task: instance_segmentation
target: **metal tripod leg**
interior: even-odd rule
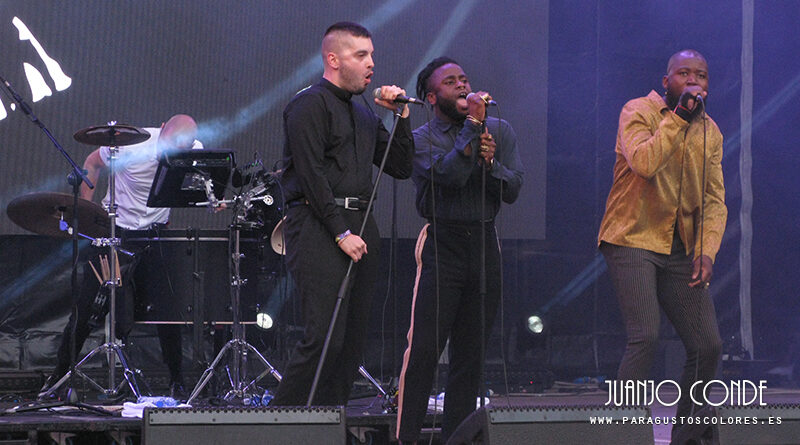
[[[114,396],[119,395],[126,382],[134,396],[138,399],[141,395],[133,372],[128,365],[127,359],[120,345],[110,342],[98,346],[93,349],[82,359],[74,366],[74,373],[86,381],[97,390],[102,392],[107,395]],[[114,381],[109,381],[109,388],[103,386],[95,380],[84,373],[81,369],[86,363],[96,355],[101,353],[105,353],[110,367],[114,359],[119,359],[123,373],[124,381],[122,381],[114,388]],[[70,370],[50,388],[38,395],[39,400],[47,398],[62,386],[68,382],[73,372],[73,370]]]
[[[365,377],[378,391],[383,398],[388,398],[388,395],[378,382],[372,377],[363,365],[359,367],[359,371],[363,377]]]
[[[382,399],[382,406],[384,410],[384,413],[392,412],[396,412],[397,407],[395,401],[369,373],[363,365],[359,367],[360,374],[370,382],[375,387],[378,392],[375,399],[370,403],[369,408],[373,406],[378,399]]]
[[[264,372],[244,386],[240,379],[229,377],[232,388],[225,396],[226,401],[235,396],[241,396],[267,374],[271,374],[279,383],[282,378],[281,374],[269,363],[257,349],[243,340],[234,338],[226,343],[213,361],[204,372],[191,394],[186,403],[189,404],[196,398],[209,381],[214,374],[217,366],[228,352],[232,353],[234,361],[247,354],[247,350],[254,353],[259,360],[264,364],[267,369]]]
[[[255,347],[246,342],[242,342],[242,346],[248,349],[255,354],[258,359],[263,363],[266,368],[262,373],[248,383],[243,389],[243,391],[246,391],[255,385],[259,381],[268,374],[271,374],[279,383],[282,379],[282,376],[267,360]]]

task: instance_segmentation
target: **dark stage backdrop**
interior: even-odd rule
[[[800,138],[800,65],[799,2],[777,0],[638,2],[587,0],[511,2],[391,0],[382,2],[223,2],[201,1],[74,2],[0,2],[0,75],[10,80],[79,163],[92,148],[73,142],[74,131],[112,119],[139,125],[154,125],[176,112],[194,113],[203,127],[206,147],[233,148],[242,163],[258,152],[268,165],[277,160],[282,143],[281,111],[294,92],[317,79],[322,71],[317,48],[324,27],[337,20],[357,20],[373,30],[377,65],[375,84],[397,83],[411,92],[417,71],[431,59],[444,53],[461,61],[475,88],[489,89],[501,105],[499,111],[516,129],[525,166],[525,186],[518,202],[501,213],[505,274],[504,340],[510,362],[523,369],[570,369],[575,373],[612,375],[622,352],[622,325],[603,261],[596,249],[596,233],[611,183],[618,113],[626,101],[660,89],[669,56],[684,47],[700,50],[709,60],[711,83],[708,110],[725,135],[724,172],[730,218],[711,286],[727,354],[742,356],[742,347],[772,367],[798,361],[800,240],[797,142]],[[0,203],[4,209],[12,198],[31,191],[66,191],[64,164],[38,129],[1,95],[0,124]],[[398,197],[400,245],[396,313],[384,299],[384,282],[376,293],[372,352],[392,341],[394,360],[401,354],[413,279],[413,241],[420,224],[414,210],[412,184],[401,181]],[[553,341],[549,356],[529,352],[540,346],[522,331],[521,319],[533,312],[544,314]],[[29,40],[20,41],[13,17],[18,17],[73,83],[59,92],[50,69]],[[173,226],[225,227],[228,217],[197,210],[176,210]],[[391,183],[385,182],[377,209],[384,236],[389,234]],[[24,308],[19,279],[2,288],[3,307]],[[38,79],[25,62],[37,70],[53,94],[33,103],[30,85]],[[23,323],[10,321],[0,326],[25,339]],[[1,234],[25,233],[1,215]],[[415,109],[414,126],[425,120],[424,110]],[[674,363],[669,343],[660,360]],[[664,323],[664,337],[674,343],[674,332]],[[2,367],[21,366],[10,357]]]
[[[545,160],[547,84],[547,1],[526,4],[510,1],[495,3],[489,11],[480,2],[392,0],[383,2],[247,1],[184,0],[119,2],[4,1],[0,7],[0,75],[10,81],[80,165],[92,148],[73,141],[71,134],[82,128],[114,120],[139,126],[156,126],[176,112],[196,116],[206,148],[233,148],[240,164],[248,163],[257,152],[269,167],[279,159],[283,144],[282,111],[295,92],[321,78],[320,38],[328,26],[339,19],[361,22],[374,34],[376,70],[369,92],[376,86],[395,83],[413,95],[417,72],[432,59],[446,54],[461,62],[474,88],[490,90],[501,106],[500,111],[516,129],[527,178],[519,204],[508,208],[500,229],[505,238],[544,239],[545,223]],[[9,115],[0,121],[0,162],[4,173],[0,179],[0,203],[4,209],[12,198],[29,191],[69,191],[63,179],[68,168],[46,137],[19,112],[11,112],[8,98],[1,99]],[[413,205],[414,191],[410,180],[398,184],[398,229],[401,237],[415,238],[421,224]],[[224,228],[230,220],[226,214],[209,215],[202,209],[174,211],[173,227]],[[388,233],[391,209],[391,182],[386,180],[375,209],[384,233]],[[20,42],[16,16],[54,62],[48,65],[29,39]],[[72,83],[59,92],[51,67],[55,62]],[[34,102],[30,85],[46,84],[53,94]],[[0,233],[24,233],[4,215],[0,219]],[[428,117],[422,108],[414,109],[414,128]],[[480,24],[489,22],[505,30],[491,34]],[[39,82],[24,67],[25,62],[40,73]],[[389,114],[382,108],[377,109],[379,116]]]

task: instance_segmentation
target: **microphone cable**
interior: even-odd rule
[[[386,341],[384,333],[386,329],[386,313],[390,295],[391,296],[393,286],[396,286],[396,275],[398,271],[396,257],[395,244],[390,242],[389,253],[389,267],[387,277],[386,289],[384,295],[381,312],[380,332],[381,334],[380,351],[379,368],[379,380],[381,383],[385,382],[385,363]],[[376,118],[380,119],[370,103],[369,103],[362,93],[361,98],[365,105],[373,114]],[[396,232],[396,221],[393,221],[392,227],[393,237]],[[397,400],[385,400],[384,403],[394,404]],[[396,196],[393,196],[394,205],[396,206]],[[392,396],[390,387],[389,398],[391,399]],[[362,353],[362,363],[365,361]],[[395,218],[395,211],[393,211],[393,218]],[[396,191],[396,182],[393,185]],[[392,374],[397,371],[393,368]],[[390,381],[394,379],[393,375]],[[397,299],[396,293],[394,298]]]
[[[703,151],[701,191],[700,233],[700,253],[698,258],[700,262],[698,277],[701,281],[701,292],[705,289],[706,297],[711,298],[709,293],[702,279],[703,273],[704,237],[705,206],[707,163],[706,157],[707,151],[707,139],[706,116],[705,101],[701,97],[700,102],[702,104],[701,119],[703,123]],[[700,341],[698,341],[696,346],[697,348],[695,356],[695,369],[694,382],[697,382],[699,374],[699,347]],[[692,407],[690,412],[692,416],[695,414],[696,404],[692,403]],[[695,329],[694,331],[696,335],[699,331]]]
[[[498,251],[499,278],[500,292],[499,310],[500,314],[500,350],[503,373],[503,380],[505,389],[506,401],[507,406],[511,408],[510,391],[507,364],[507,355],[505,339],[505,309],[504,274],[501,241],[501,232],[495,219],[496,240]],[[502,130],[503,122],[500,106],[495,102],[497,110],[498,128],[497,132],[496,145],[498,147],[502,146]],[[504,181],[498,178],[499,186],[498,195],[498,201],[502,207],[503,199],[503,189]],[[494,161],[499,165],[499,161]]]
[[[445,349],[439,350],[440,335],[440,284],[437,217],[436,206],[436,185],[434,172],[435,168],[433,158],[433,142],[430,135],[432,119],[431,114],[432,105],[424,105],[426,113],[426,120],[428,127],[428,134],[425,138],[428,144],[428,174],[431,205],[431,221],[429,225],[432,236],[434,259],[434,293],[435,299],[434,320],[434,350],[436,354],[436,364],[434,374],[434,379],[432,387],[434,391],[434,410],[431,425],[436,425],[438,413],[439,400],[438,396],[441,354]],[[433,433],[431,433],[427,445],[433,445]],[[418,272],[421,280],[422,267],[418,267]],[[416,302],[412,302],[412,310],[411,317],[414,317],[413,309]],[[422,205],[424,210],[427,201],[423,199]],[[416,296],[419,296],[419,287],[417,283]],[[425,247],[423,243],[422,249],[419,253],[421,261],[422,251]],[[408,348],[412,347],[409,342]]]
[[[386,341],[385,337],[386,323],[386,314],[389,298],[392,293],[392,289],[396,284],[396,275],[397,271],[395,245],[391,241],[389,244],[389,264],[387,278],[386,288],[381,310],[380,333],[381,337],[380,348],[379,371],[379,380],[382,384],[385,380],[385,363]],[[369,103],[362,93],[361,97],[366,107],[374,114],[376,118],[380,119],[370,103]],[[393,237],[396,229],[394,219],[391,228]],[[393,209],[392,217],[395,218],[395,213]],[[364,362],[363,351],[362,353],[362,362]],[[393,183],[393,187],[396,187],[396,183]],[[393,368],[392,373],[396,372]],[[393,195],[393,201],[396,199]],[[393,207],[396,204],[393,202]]]

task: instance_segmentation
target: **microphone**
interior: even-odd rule
[[[497,106],[497,102],[493,100],[488,100],[488,101],[482,97],[480,98],[485,102],[487,106]],[[470,96],[476,95],[476,93],[472,92],[468,94],[466,98],[469,99]]]
[[[420,105],[424,105],[424,102],[416,98],[415,98],[400,94],[392,102],[399,103],[410,103]],[[381,88],[379,87],[373,91],[373,96],[378,99],[383,99],[381,93]]]
[[[32,121],[36,122],[38,119],[34,116],[30,107],[22,98],[12,87],[10,83],[6,80],[0,76],[0,83],[3,83],[15,101],[19,104],[20,108]]]
[[[695,100],[695,109],[698,110],[703,110],[704,113],[705,111],[705,99],[702,94],[703,93],[700,93],[696,95]]]

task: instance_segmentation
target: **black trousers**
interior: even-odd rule
[[[351,259],[338,247],[331,235],[307,205],[300,205],[289,210],[284,233],[287,252],[287,266],[292,276],[301,301],[304,320],[304,337],[294,348],[271,405],[282,406],[306,405],[337,298],[339,289]],[[362,353],[366,338],[372,297],[380,260],[380,237],[374,220],[370,217],[362,237],[366,243],[368,252],[354,266],[351,276],[352,287],[341,306],[313,402],[316,405],[346,405],[358,368],[362,362]],[[341,210],[354,234],[361,227],[364,211]]]
[[[486,223],[486,277],[487,281],[485,338],[481,339],[480,332],[481,318],[479,284],[481,241],[480,223],[452,224],[439,221],[437,229],[438,269],[435,255],[433,227],[427,224],[422,230],[416,245],[417,276],[412,306],[412,316],[399,384],[397,429],[399,440],[411,442],[417,440],[425,417],[438,359],[449,337],[450,343],[449,367],[445,392],[442,438],[443,444],[464,419],[475,410],[480,386],[480,353],[481,341],[486,345],[501,297],[500,253],[494,225]],[[437,296],[437,268],[438,272],[438,301]]]
[[[692,403],[689,394],[691,384],[699,380],[707,381],[714,378],[720,358],[722,344],[717,323],[714,306],[707,289],[700,286],[691,288],[692,256],[687,256],[682,243],[676,233],[670,255],[659,254],[642,249],[619,246],[603,242],[600,249],[604,256],[616,291],[627,335],[627,346],[617,374],[617,380],[644,380],[649,379],[655,352],[658,346],[660,318],[659,306],[675,328],[686,350],[687,357],[679,383],[682,397],[677,406],[677,416],[688,416],[692,411]],[[697,401],[703,399],[697,394]]]
[[[57,354],[57,363],[53,373],[57,377],[64,375],[70,368],[70,345],[71,331],[75,326],[75,354],[73,361],[81,358],[80,353],[86,340],[93,329],[100,326],[109,309],[107,302],[105,306],[95,304],[95,298],[102,288],[86,261],[83,268],[79,295],[77,305],[77,324],[74,311],[70,317],[62,335]],[[156,270],[164,265],[146,263],[137,259],[132,260],[124,255],[119,255],[123,286],[117,289],[116,307],[116,336],[124,340],[133,325],[133,297],[136,290],[136,283],[142,283],[157,275]],[[169,369],[171,382],[182,383],[182,342],[180,325],[158,325],[157,330],[162,350],[162,356]],[[84,261],[92,260],[97,267],[97,254],[107,254],[105,249],[92,248]]]

